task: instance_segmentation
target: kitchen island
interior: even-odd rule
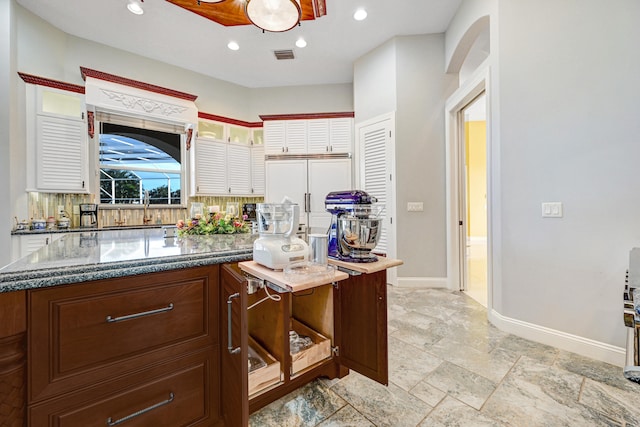
[[[28,256],[0,269],[0,404],[3,426],[66,426],[113,425],[131,415],[152,407],[157,409],[144,412],[143,425],[215,425],[221,422],[219,378],[219,264],[251,259],[254,234],[166,237],[162,228],[143,229],[89,230],[70,233]],[[128,424],[133,425],[140,421],[131,419]]]
[[[248,414],[320,376],[340,378],[353,369],[386,384],[387,380],[386,269],[401,262],[390,259],[366,271],[340,266],[344,271],[309,285],[284,288],[251,261],[254,235],[244,234],[165,238],[162,229],[95,231],[71,234],[0,270],[0,386],[0,405],[7,416],[4,426],[55,426],[127,425],[185,426],[247,426]],[[300,352],[290,352],[290,330],[313,342]],[[247,268],[262,285],[249,292]],[[261,359],[254,371],[246,362]]]

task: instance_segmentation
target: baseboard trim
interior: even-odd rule
[[[622,367],[625,365],[626,350],[623,348],[604,343],[526,322],[504,316],[494,310],[490,310],[488,314],[489,320],[497,327],[502,330],[524,338],[594,359]]]
[[[448,283],[446,278],[428,277],[397,277],[397,287],[414,288],[447,288]]]

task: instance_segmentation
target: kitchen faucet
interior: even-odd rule
[[[148,209],[150,202],[149,190],[144,190],[144,203],[143,220],[143,224],[146,225],[150,223],[152,219],[148,215]]]

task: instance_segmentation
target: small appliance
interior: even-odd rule
[[[242,213],[243,215],[247,215],[247,220],[251,221],[253,222],[257,220],[256,217],[256,203],[244,203],[242,207]]]
[[[285,203],[259,203],[256,207],[256,215],[258,226],[259,238],[255,240],[253,248],[253,260],[262,265],[275,270],[282,270],[289,264],[295,262],[308,261],[309,248],[306,242],[295,235],[298,228],[300,211],[298,205],[285,198]]]
[[[85,228],[90,227],[98,227],[98,204],[84,203],[79,205],[80,217],[80,226]]]
[[[328,253],[329,258],[350,262],[364,263],[377,261],[378,257],[371,252],[379,242],[382,230],[381,208],[374,205],[377,199],[360,190],[330,192],[325,199],[325,209],[332,214],[331,224],[329,230]]]

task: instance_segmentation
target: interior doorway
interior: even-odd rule
[[[460,127],[458,134],[459,172],[459,186],[458,190],[459,206],[460,289],[487,308],[488,296],[488,252],[487,247],[488,226],[487,181],[488,174],[487,165],[487,128],[486,97],[484,91],[461,108],[458,114],[458,123]]]

